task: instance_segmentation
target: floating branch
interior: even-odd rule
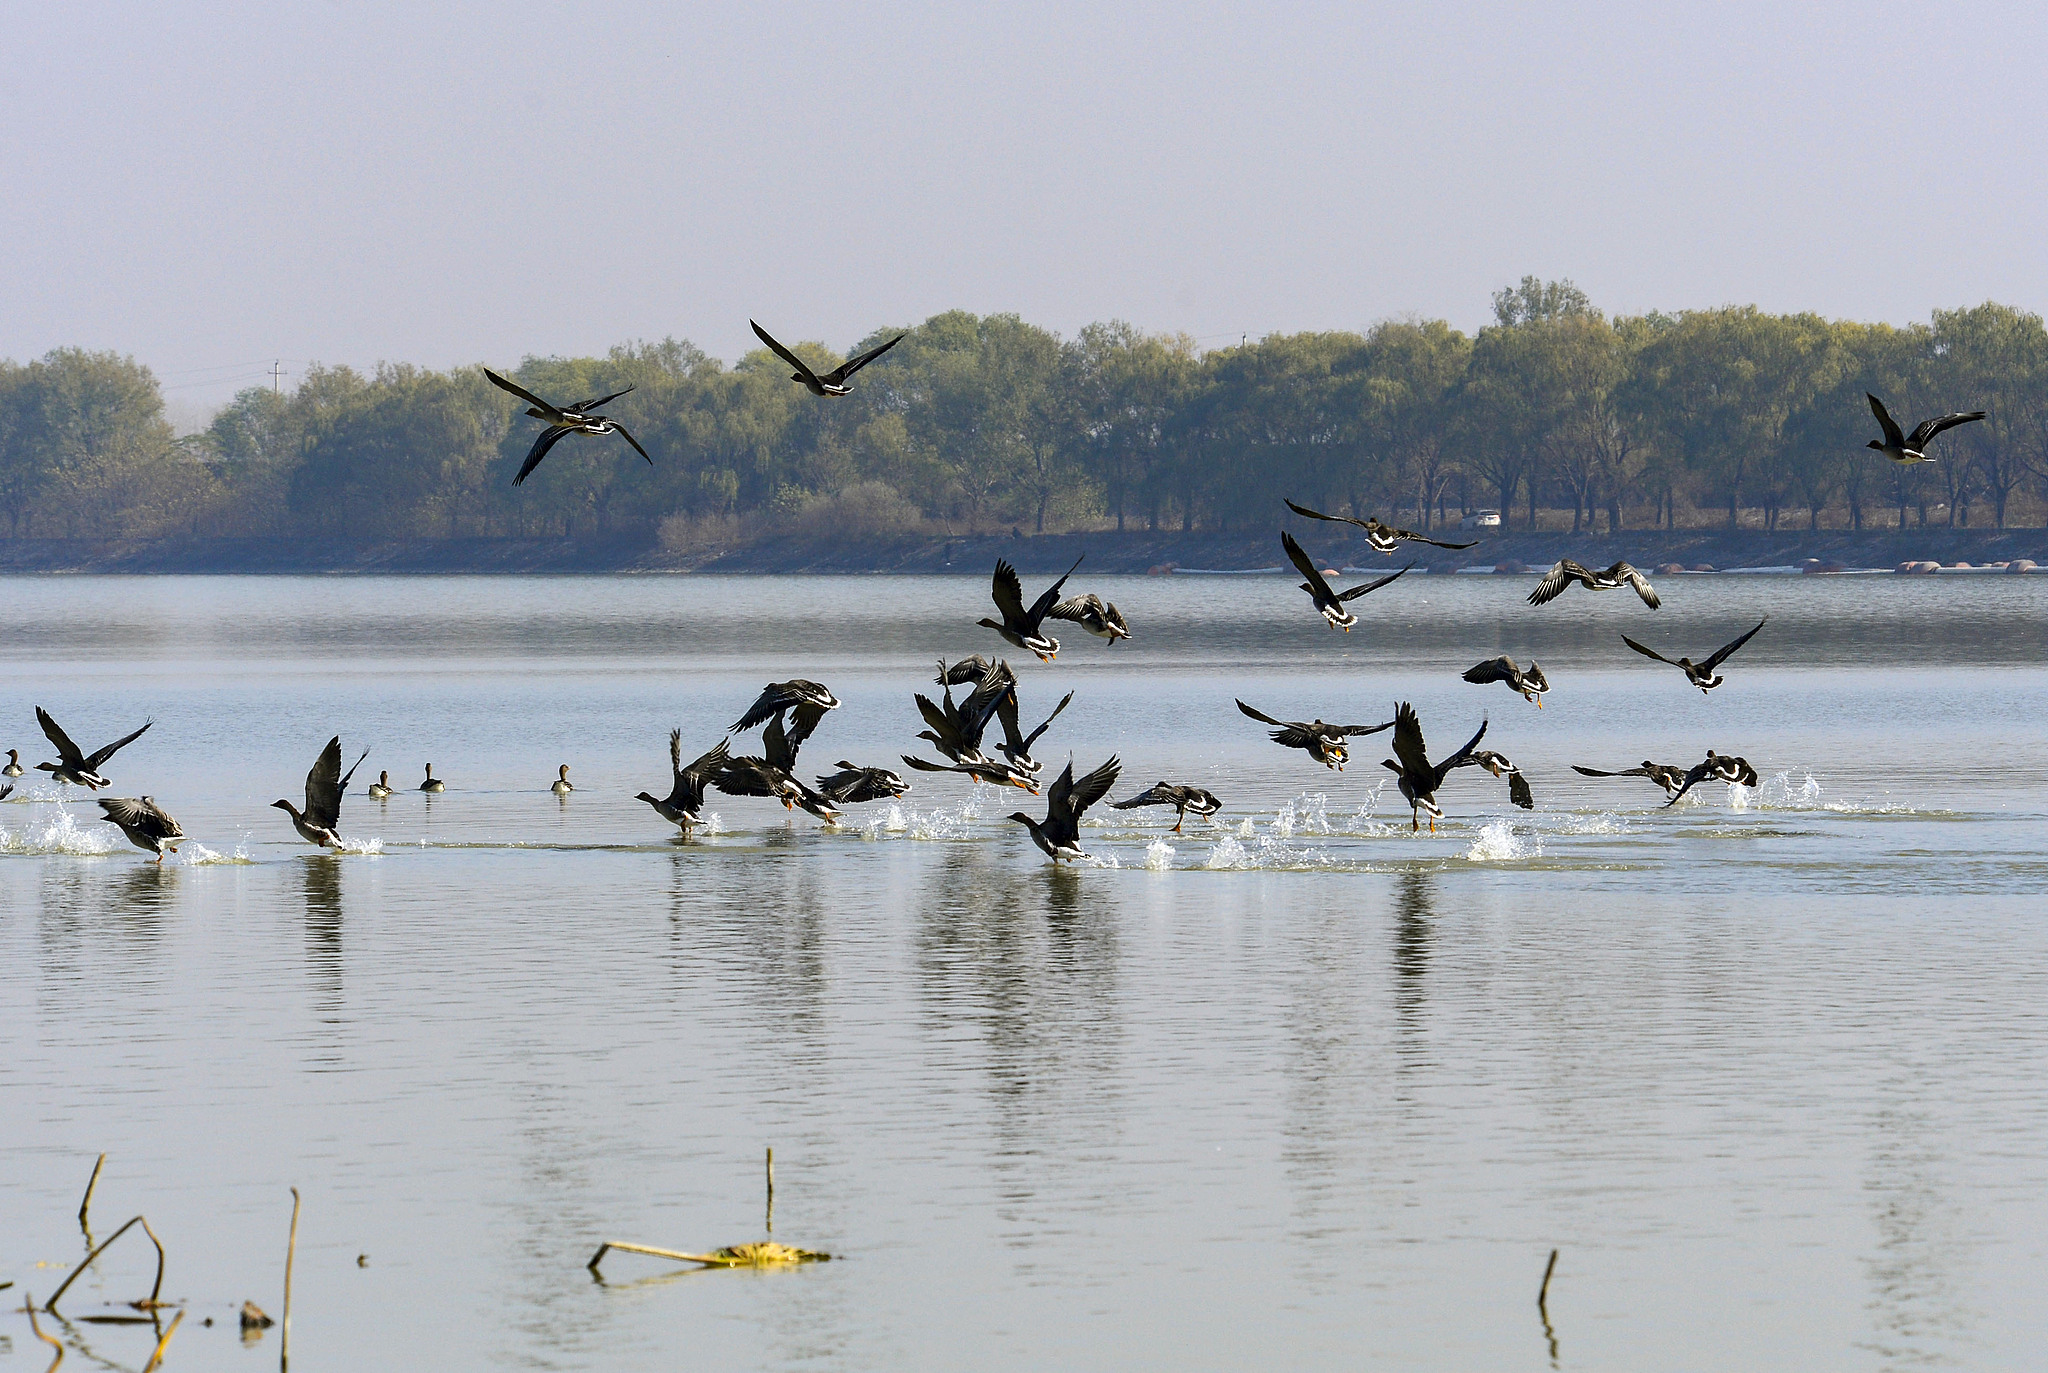
[[[727,1247],[705,1254],[675,1251],[618,1241],[603,1242],[586,1266],[595,1274],[599,1273],[599,1266],[606,1253],[615,1250],[649,1255],[660,1258],[718,1268],[782,1266],[829,1260],[831,1256],[823,1252],[805,1250],[768,1241]]]
[[[82,1230],[86,1232],[89,1239],[89,1209],[106,1157],[106,1153],[100,1153],[91,1174],[79,1208],[78,1217]]]
[[[42,1332],[36,1318],[36,1309],[31,1295],[25,1292],[25,1311],[28,1317],[33,1334],[41,1341],[51,1346],[56,1352],[50,1365],[46,1368],[46,1373],[53,1373],[63,1361],[64,1351],[62,1344],[55,1338]]]
[[[284,1292],[280,1331],[280,1372],[284,1373],[288,1367],[291,1320],[291,1296],[293,1265],[295,1254],[296,1236],[301,1200],[297,1187],[291,1187],[291,1191],[294,1201],[288,1241],[288,1248],[284,1279]]]
[[[165,1257],[163,1246],[143,1216],[138,1215],[122,1225],[106,1240],[93,1249],[50,1298],[44,1309],[53,1315],[59,1314],[56,1304],[71,1284],[110,1246],[138,1222],[156,1247],[158,1260],[156,1278],[149,1299],[131,1304],[138,1309],[156,1309],[160,1304],[159,1300],[164,1273]]]
[[[168,1329],[164,1331],[150,1358],[141,1373],[154,1373],[159,1367],[169,1344],[186,1313],[182,1310],[177,1313]]]

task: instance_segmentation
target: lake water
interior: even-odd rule
[[[0,747],[49,758],[32,712],[43,704],[89,749],[154,717],[156,727],[106,765],[116,795],[153,794],[190,836],[162,869],[34,772],[0,808],[0,1273],[0,1367],[43,1368],[19,1299],[46,1297],[86,1250],[74,1213],[96,1153],[109,1154],[92,1208],[97,1237],[141,1211],[169,1249],[166,1295],[189,1303],[167,1369],[255,1369],[275,1357],[278,1331],[245,1350],[233,1314],[246,1298],[277,1314],[292,1185],[304,1195],[292,1305],[295,1370],[1309,1366],[1456,1369],[2037,1368],[2048,1315],[2048,678],[2048,578],[1668,578],[1656,615],[1624,592],[1525,606],[1526,577],[1410,577],[1366,599],[1356,633],[1329,631],[1285,578],[1075,579],[1120,602],[1137,637],[1112,649],[1075,631],[1056,663],[1017,662],[1027,723],[1078,693],[1037,751],[1049,768],[1123,758],[1118,800],[1162,777],[1210,786],[1227,809],[1173,836],[1170,811],[1095,812],[1084,835],[1097,865],[1055,870],[1003,814],[1044,803],[930,775],[899,805],[854,808],[836,829],[766,801],[716,797],[717,832],[685,843],[631,794],[667,790],[667,729],[706,749],[770,679],[819,678],[843,700],[803,750],[806,775],[905,752],[937,657],[995,650],[984,578],[7,578]],[[1269,743],[1232,697],[1282,716],[1380,722],[1412,700],[1439,756],[1478,726],[1530,776],[1535,812],[1476,769],[1447,782],[1439,831],[1413,833],[1373,736],[1341,775]],[[630,1254],[583,1267],[603,1239],[698,1251],[764,1237],[762,1152],[776,1150],[774,1238],[841,1257],[794,1271],[688,1273]],[[360,853],[315,852],[276,810],[334,732],[364,763],[342,817]],[[1710,747],[1749,758],[1761,787],[1705,786],[1672,811],[1647,781],[1580,779],[1568,767],[1694,762]],[[147,1293],[151,1250],[131,1234],[64,1297],[73,1319]],[[1622,647],[1619,632],[1696,657],[1770,615],[1710,699]],[[1545,710],[1456,674],[1499,651],[1541,661],[1554,684]],[[154,1331],[78,1322],[69,1333],[105,1367],[141,1368]],[[401,791],[382,804],[360,794],[381,768]],[[1534,1300],[1553,1247],[1547,1330]],[[411,791],[429,761],[449,791]],[[546,790],[564,761],[577,792]]]

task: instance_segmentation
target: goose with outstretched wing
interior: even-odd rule
[[[1688,657],[1672,660],[1625,635],[1621,636],[1625,644],[1633,650],[1656,661],[1680,668],[1686,675],[1690,684],[1701,689],[1703,694],[1722,684],[1725,678],[1716,671],[1719,665],[1748,642],[1767,622],[1767,615],[1758,625],[1723,646],[1697,665]]]
[[[298,834],[309,842],[327,848],[339,848],[342,842],[338,832],[340,807],[349,779],[367,756],[367,749],[344,774],[341,769],[341,747],[338,735],[327,744],[306,777],[304,809],[285,799],[276,800],[271,806],[287,811]]]
[[[758,337],[780,358],[795,369],[789,378],[801,384],[814,395],[821,397],[843,397],[851,393],[847,383],[852,375],[891,349],[907,335],[900,334],[884,343],[856,355],[829,372],[818,374],[793,351],[780,343],[756,322],[750,319],[750,324]]]
[[[35,769],[50,772],[53,781],[84,786],[95,791],[111,783],[97,770],[122,748],[133,742],[152,727],[153,720],[131,733],[88,754],[83,753],[45,709],[39,706],[35,709],[37,718],[46,736],[59,753],[59,761],[37,763]]]
[[[1315,520],[1350,524],[1364,530],[1370,546],[1384,554],[1392,554],[1400,542],[1416,542],[1450,550],[1461,550],[1475,546],[1476,542],[1454,543],[1437,540],[1421,534],[1387,525],[1373,517],[1359,518],[1327,514],[1299,505],[1290,499],[1283,502],[1296,514]]]
[[[515,487],[523,482],[561,439],[572,433],[601,437],[615,433],[622,437],[652,466],[652,458],[635,438],[620,423],[597,412],[598,408],[632,391],[630,386],[619,392],[579,402],[570,406],[556,406],[486,367],[483,373],[493,384],[530,404],[527,415],[544,421],[545,425],[513,480]]]
[[[1082,815],[1113,787],[1120,772],[1120,760],[1114,756],[1078,781],[1074,778],[1071,760],[1047,793],[1047,817],[1040,821],[1020,811],[1011,814],[1008,819],[1025,826],[1035,844],[1057,863],[1062,860],[1076,862],[1091,857],[1079,848],[1079,823]]]

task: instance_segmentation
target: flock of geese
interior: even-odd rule
[[[847,806],[901,797],[911,788],[894,770],[844,761],[808,784],[797,773],[798,750],[840,701],[820,683],[796,679],[770,684],[717,745],[685,764],[681,729],[670,731],[671,785],[665,797],[642,791],[635,797],[685,834],[704,824],[707,793],[772,798],[833,823]],[[1034,730],[1022,731],[1017,676],[1004,659],[975,656],[938,667],[939,700],[917,692],[913,700],[927,727],[918,734],[943,761],[903,754],[905,766],[1038,793],[1042,766],[1031,750],[1073,699],[1071,690]],[[1238,699],[1241,713],[1272,728],[1272,741],[1340,772],[1350,758],[1347,740],[1392,730],[1392,758],[1383,760],[1411,808],[1411,830],[1444,818],[1435,794],[1453,772],[1470,766],[1507,780],[1512,804],[1532,810],[1533,795],[1523,772],[1503,754],[1480,748],[1487,721],[1454,753],[1432,763],[1414,707],[1399,702],[1392,720],[1373,725],[1281,720]],[[998,616],[977,621],[1013,648],[1051,663],[1061,649],[1046,622],[1069,622],[1112,645],[1132,634],[1117,606],[1093,593],[1061,598],[1078,560],[1027,607],[1017,569],[999,559],[990,591]],[[1019,811],[1009,815],[1054,862],[1088,859],[1080,844],[1080,818],[1114,789],[1122,764],[1115,756],[1076,780],[1071,761],[1047,789],[1044,819]],[[654,459],[624,426],[599,411],[634,388],[560,407],[487,368],[486,379],[528,404],[525,414],[544,423],[512,483],[520,486],[558,442],[571,435],[621,437],[651,466]],[[306,777],[303,807],[286,798],[274,802],[308,843],[338,849],[341,802],[367,750],[344,773],[339,735],[329,740]],[[1585,777],[1646,777],[1663,789],[1669,806],[1709,779],[1755,786],[1758,775],[1743,758],[1711,751],[1691,769],[1646,760],[1635,769],[1601,770],[1573,765]],[[1281,541],[1313,608],[1330,627],[1349,632],[1359,621],[1347,605],[1402,578],[1415,564],[1339,592],[1290,532]],[[59,758],[33,765],[57,783],[97,791],[111,784],[100,769],[153,722],[86,755],[40,706],[36,717]],[[1577,585],[1592,593],[1628,587],[1653,611],[1662,603],[1647,578],[1624,561],[1596,570],[1562,558],[1540,580],[1527,601],[1540,607]],[[105,819],[160,862],[185,836],[177,821],[150,796],[96,798]],[[1985,418],[1983,411],[1949,413],[1923,422],[1906,435],[1876,396],[1866,397],[1884,435],[1866,446],[1903,465],[1933,460],[1925,449],[1944,430]],[[821,399],[847,396],[851,377],[904,340],[901,333],[821,375],[752,320],[760,340],[793,369],[790,379]],[[1223,802],[1204,787],[1162,780],[1111,808],[1174,807],[1178,833],[1188,816],[1213,817]],[[1539,664],[1502,656],[1478,663],[1461,675],[1470,684],[1502,683],[1539,708],[1551,685]],[[1625,635],[1629,649],[1683,671],[1689,683],[1708,693],[1725,681],[1718,668],[1764,627],[1758,625],[1696,663],[1689,657],[1670,658]],[[1284,504],[1304,519],[1356,525],[1376,552],[1392,555],[1403,542],[1466,549],[1378,521],[1326,514],[1288,500]],[[762,728],[760,754],[734,756],[730,736]],[[446,789],[429,762],[418,791],[433,795]],[[393,796],[388,771],[365,791],[374,800]],[[574,792],[564,763],[549,788],[560,797]],[[24,776],[17,749],[0,775]],[[992,721],[1002,738],[983,747]],[[12,780],[0,784],[0,800],[13,792]]]

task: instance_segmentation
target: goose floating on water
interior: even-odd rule
[[[1239,699],[1235,702],[1242,713],[1252,719],[1279,727],[1270,733],[1273,741],[1285,747],[1302,749],[1330,769],[1341,771],[1350,756],[1344,738],[1366,736],[1393,728],[1396,722],[1392,721],[1377,725],[1341,725],[1327,724],[1318,718],[1310,722],[1280,720],[1254,708]]]
[[[1090,858],[1079,846],[1079,823],[1081,816],[1113,787],[1120,772],[1120,760],[1114,756],[1076,783],[1071,760],[1047,793],[1047,818],[1041,822],[1020,811],[1013,813],[1007,818],[1026,827],[1034,843],[1057,863],[1062,860],[1073,862]]]
[[[388,771],[380,771],[378,780],[368,786],[366,794],[373,799],[387,799],[394,793],[388,781]]]
[[[96,798],[103,811],[102,821],[116,825],[135,847],[155,853],[157,863],[161,865],[165,852],[176,852],[176,841],[184,839],[184,833],[176,820],[158,806],[152,797],[145,795],[138,799],[124,798]]]
[[[632,391],[631,385],[620,392],[583,401],[567,407],[558,407],[485,367],[484,374],[494,385],[530,403],[527,415],[544,420],[547,426],[537,438],[512,483],[520,486],[560,439],[573,432],[599,437],[615,433],[622,437],[652,466],[652,459],[633,436],[618,422],[595,412],[597,408]]]
[[[1296,513],[1307,518],[1323,521],[1346,523],[1364,530],[1369,544],[1378,552],[1389,554],[1395,551],[1397,544],[1404,541],[1421,543],[1450,550],[1460,550],[1474,547],[1477,542],[1453,543],[1436,540],[1414,532],[1389,526],[1372,517],[1358,518],[1325,514],[1297,504],[1290,500],[1285,500],[1285,504]]]
[[[1435,793],[1452,769],[1479,763],[1474,751],[1488,728],[1484,719],[1479,729],[1457,752],[1438,765],[1429,761],[1418,717],[1410,703],[1398,704],[1393,729],[1393,748],[1397,759],[1383,760],[1383,766],[1396,773],[1401,795],[1411,803],[1411,830],[1420,828],[1419,815],[1425,811],[1429,815],[1431,833],[1444,813],[1435,798]]]
[[[418,788],[422,793],[437,794],[445,791],[445,782],[432,776],[432,763],[426,763],[425,768],[425,778]]]
[[[20,764],[18,751],[14,749],[7,750],[8,762],[4,768],[0,768],[0,774],[10,778],[24,776],[24,770]]]
[[[1908,435],[1904,434],[1884,405],[1874,394],[1866,393],[1867,400],[1883,431],[1883,440],[1869,440],[1866,446],[1897,462],[1907,465],[1936,460],[1925,453],[1926,445],[1937,435],[1950,428],[1984,419],[1985,411],[1955,412],[1923,421]]]
[[[1358,617],[1344,608],[1345,603],[1370,593],[1399,578],[1414,566],[1413,562],[1391,574],[1339,593],[1333,592],[1322,572],[1290,534],[1282,531],[1283,545],[1290,559],[1306,579],[1300,588],[1309,594],[1313,604],[1331,627],[1348,631],[1358,623]]]
[[[820,397],[843,397],[851,393],[846,383],[852,375],[891,349],[907,335],[900,334],[886,342],[851,358],[829,373],[817,374],[793,351],[781,344],[756,322],[750,319],[750,324],[757,336],[778,356],[795,369],[790,379],[800,383],[813,394]]]
[[[1569,559],[1561,559],[1542,578],[1527,599],[1530,605],[1542,605],[1554,599],[1575,582],[1589,590],[1600,591],[1616,589],[1625,585],[1633,588],[1646,605],[1654,610],[1660,606],[1660,599],[1651,584],[1626,561],[1618,561],[1605,569],[1596,572]]]
[[[97,769],[121,749],[152,728],[153,721],[148,721],[141,728],[87,755],[83,755],[65,732],[44,709],[38,706],[36,712],[39,723],[59,754],[59,761],[37,763],[35,769],[50,772],[54,781],[85,786],[91,791],[111,784]]]
[[[1463,675],[1463,681],[1475,684],[1506,682],[1513,691],[1542,708],[1542,696],[1550,689],[1547,678],[1538,664],[1532,661],[1526,671],[1519,668],[1511,657],[1501,656],[1482,662],[1467,670]]]
[[[568,779],[569,766],[565,763],[560,765],[557,779],[551,785],[550,791],[559,796],[565,796],[573,792],[574,788]]]
[[[367,749],[345,775],[340,770],[341,749],[339,736],[335,736],[323,750],[306,777],[305,792],[306,805],[302,811],[290,801],[281,799],[272,803],[273,807],[286,810],[299,834],[309,842],[324,847],[340,847],[341,840],[337,830],[341,803],[348,782],[367,754]]]
[[[1724,677],[1715,672],[1719,665],[1749,641],[1767,622],[1767,615],[1758,625],[1720,648],[1698,665],[1687,658],[1672,660],[1625,635],[1621,636],[1627,646],[1642,655],[1683,670],[1691,684],[1701,689],[1703,694],[1722,684]]]
[[[1197,786],[1171,784],[1162,780],[1132,798],[1112,804],[1111,808],[1121,810],[1154,806],[1174,806],[1177,812],[1173,832],[1180,833],[1186,816],[1191,813],[1204,818],[1212,816],[1221,809],[1221,802],[1213,793]]]

